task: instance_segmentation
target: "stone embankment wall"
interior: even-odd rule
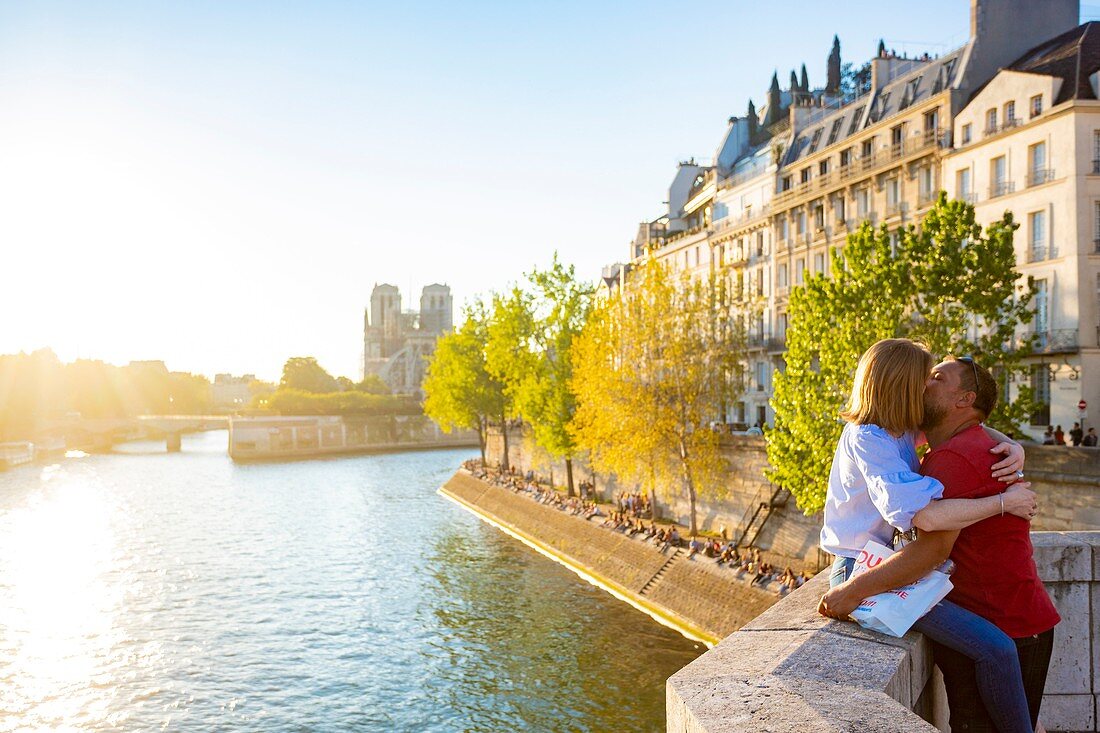
[[[822,515],[805,516],[791,497],[784,505],[773,509],[758,536],[756,532],[765,509],[749,527],[752,517],[761,503],[769,503],[776,489],[764,476],[768,464],[763,436],[733,435],[724,438],[723,449],[728,465],[724,486],[700,498],[697,507],[698,524],[703,531],[724,532],[731,539],[739,539],[748,526],[745,542],[755,537],[754,546],[790,557],[802,558],[806,566],[812,569],[823,568],[828,559],[817,547]],[[1034,530],[1100,530],[1100,449],[1028,445],[1026,449],[1026,476],[1040,496],[1040,511],[1033,523]],[[530,468],[560,485],[565,483],[565,462],[552,460],[516,427],[509,430],[510,463],[524,471]],[[620,490],[633,490],[634,486],[620,486],[613,476],[595,474],[583,459],[574,462],[574,481],[592,480],[603,497],[610,498]],[[690,515],[686,498],[668,500],[680,491],[665,491],[660,510],[663,515],[687,526]],[[503,452],[501,436],[498,430],[489,435],[487,456],[491,463],[499,463]]]
[[[530,497],[481,481],[460,470],[439,491],[473,512],[537,547],[577,572],[595,581],[651,615],[691,636],[713,643],[728,635],[771,606],[778,599],[774,594],[748,587],[747,582],[735,579],[733,573],[709,560],[688,560],[686,550],[662,552],[653,545],[601,527],[596,523],[536,502]]]
[[[898,639],[867,631],[854,624],[827,620],[816,613],[818,599],[828,586],[827,573],[822,573],[671,677],[666,684],[667,730],[679,733],[717,733],[721,731],[810,731],[895,732],[948,730],[946,701],[939,673],[934,670],[929,643],[916,631]],[[1096,731],[1100,717],[1100,587],[1100,532],[1035,532],[1032,536],[1038,570],[1063,620],[1056,629],[1054,651],[1040,718],[1048,731]]]

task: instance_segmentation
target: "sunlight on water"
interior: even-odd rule
[[[226,433],[186,437],[182,453],[168,454],[163,442],[133,443],[111,455],[92,455],[0,473],[0,733],[30,730],[127,731],[462,731],[472,733],[507,730],[649,731],[663,728],[663,680],[703,650],[439,497],[436,490],[468,454],[454,451],[266,464],[235,465],[226,457]]]
[[[103,663],[116,645],[115,618],[121,606],[123,592],[110,578],[115,565],[111,507],[93,482],[69,480],[59,468],[44,469],[41,488],[27,495],[22,506],[6,513],[0,521],[0,596],[0,638],[3,663],[0,667],[0,683],[5,689],[4,711],[17,714],[20,726],[42,727],[63,724],[72,725],[87,717],[101,719],[109,704],[109,689],[102,686]]]

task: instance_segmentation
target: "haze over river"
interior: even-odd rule
[[[472,451],[440,451],[277,463],[236,465],[227,458],[225,431],[185,437],[182,453],[166,454],[163,442],[120,445],[114,454],[77,456],[0,473],[0,731],[50,729],[109,731],[663,731],[665,679],[704,650],[437,495],[436,490]]]

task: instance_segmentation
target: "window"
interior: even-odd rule
[[[762,231],[757,232],[756,240],[755,253],[757,257],[763,256],[765,254],[764,241],[764,232]]]
[[[786,191],[790,190],[792,185],[791,176],[787,175],[782,178],[781,187],[781,191]]]
[[[852,135],[857,131],[865,109],[865,105],[864,105],[857,108],[851,118],[851,122],[847,134]]]
[[[701,264],[701,260],[700,247],[696,245],[694,255],[695,266],[699,266]]]
[[[897,177],[889,178],[885,183],[886,197],[887,212],[896,213],[898,209],[900,194],[900,183]]]
[[[815,231],[819,231],[823,230],[825,226],[824,205],[819,203],[813,207]]]
[[[1010,127],[1014,125],[1016,121],[1015,116],[1015,106],[1014,101],[1009,101],[1004,106],[1004,111],[1003,118],[1005,127]]]
[[[834,122],[830,131],[828,142],[829,145],[835,143],[838,138],[839,134],[842,125],[843,119],[838,119],[834,121]]]
[[[972,139],[972,125],[969,123],[962,125],[961,132],[962,144],[965,145],[970,143]]]
[[[1096,201],[1094,204],[1094,235],[1093,254],[1100,254],[1100,201]]]
[[[767,373],[767,363],[762,361],[757,361],[755,364],[755,378],[757,391],[766,391]]]
[[[857,208],[857,216],[862,219],[867,217],[870,212],[870,198],[869,189],[865,187],[856,191],[855,195]]]
[[[795,285],[801,285],[804,283],[805,273],[805,258],[800,258],[796,261],[795,274]]]
[[[812,171],[810,166],[807,166],[800,171],[800,183],[804,184],[809,182],[811,179]]]
[[[819,252],[814,255],[814,265],[813,274],[822,274],[825,270],[825,258],[824,253]]]
[[[1028,215],[1029,249],[1029,262],[1037,262],[1047,259],[1048,253],[1046,239],[1046,211],[1036,211]]]
[[[956,193],[958,199],[972,203],[974,202],[971,187],[971,171],[968,167],[958,171],[956,175]]]
[[[797,231],[798,236],[806,233],[807,229],[807,218],[805,209],[801,209],[796,213]]]
[[[852,148],[846,148],[840,152],[840,165],[842,168],[846,167],[851,164],[852,158]]]
[[[825,176],[829,171],[829,160],[824,160],[819,163],[819,176]]]
[[[815,152],[822,136],[823,130],[822,128],[819,128],[814,131],[809,148],[808,152],[811,153]]]
[[[934,182],[934,177],[932,167],[927,165],[922,167],[918,171],[918,183],[919,195],[922,202],[929,202],[933,196]]]
[[[1030,112],[1030,117],[1034,118],[1038,116],[1042,113],[1042,95],[1036,95],[1031,97],[1029,102]]]
[[[986,125],[985,134],[991,134],[997,132],[997,110],[995,109],[989,109],[986,114]]]
[[[789,221],[787,217],[781,217],[779,220],[779,239],[785,241],[789,238]]]
[[[777,288],[786,288],[788,285],[788,265],[785,263],[779,263],[777,269]]]
[[[939,110],[937,109],[924,114],[924,131],[926,136],[933,135],[938,132],[939,122]]]
[[[1033,281],[1035,315],[1034,326],[1034,330],[1039,333],[1046,333],[1049,329],[1049,309],[1047,280],[1043,279],[1037,279]]]
[[[777,318],[777,335],[780,339],[785,338],[788,325],[788,313],[780,313]]]
[[[1045,364],[1032,365],[1031,378],[1031,386],[1033,393],[1033,397],[1038,406],[1037,410],[1031,414],[1029,423],[1033,426],[1046,426],[1050,424],[1050,404],[1051,400],[1050,387],[1051,374],[1049,365]]]
[[[868,159],[873,158],[874,153],[873,144],[873,138],[862,141],[861,150],[861,157],[864,159]]]
[[[1003,195],[1008,192],[1006,161],[1006,156],[998,156],[991,161],[990,165],[991,197],[997,197]]]
[[[1032,145],[1028,149],[1028,165],[1029,169],[1028,178],[1028,185],[1031,186],[1042,184],[1049,180],[1049,170],[1046,163],[1046,147],[1045,142],[1040,142]]]
[[[891,128],[891,153],[896,156],[901,154],[903,152],[904,142],[904,125],[899,125]]]
[[[846,199],[843,193],[840,193],[834,200],[834,218],[839,223],[845,222],[847,218],[846,213]]]

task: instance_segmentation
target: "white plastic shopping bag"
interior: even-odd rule
[[[948,575],[935,569],[924,577],[908,585],[864,599],[859,607],[849,615],[863,627],[900,638],[911,628],[913,624],[949,593],[953,587]],[[850,578],[878,565],[895,552],[874,541],[868,541],[864,549],[860,552]]]

